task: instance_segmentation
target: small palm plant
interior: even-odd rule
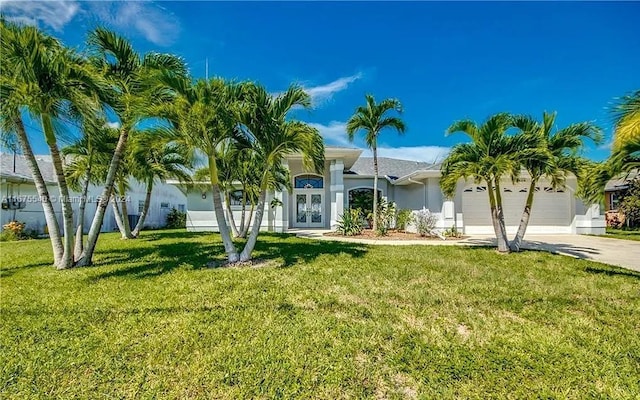
[[[344,236],[355,236],[361,234],[363,230],[363,215],[361,209],[357,208],[354,209],[352,208],[342,215],[337,225],[336,231]]]

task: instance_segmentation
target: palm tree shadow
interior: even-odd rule
[[[640,279],[640,272],[635,271],[611,266],[600,265],[598,266],[589,266],[585,268],[585,272],[593,274],[601,274],[609,276],[623,276],[637,278],[635,279]]]
[[[346,254],[355,258],[361,258],[367,253],[367,245],[357,243],[330,241],[326,241],[307,239],[301,239],[289,234],[271,234],[282,239],[276,242],[272,241],[258,241],[255,248],[256,257],[264,259],[280,259],[284,262],[280,267],[290,267],[299,263],[306,263],[311,262],[322,255],[339,255]]]
[[[153,246],[135,247],[124,250],[118,249],[110,249],[97,252],[95,267],[106,267],[120,264],[123,266],[91,276],[90,280],[95,281],[116,277],[129,277],[139,279],[162,275],[179,268],[195,270],[213,268],[209,265],[222,265],[226,258],[223,245],[219,240],[211,241],[188,241],[195,237],[212,234],[210,233],[176,232],[153,232],[135,240],[153,242]],[[292,235],[286,234],[262,233],[258,239],[253,256],[264,260],[278,260],[281,267],[288,267],[303,262],[310,262],[322,255],[330,255],[347,254],[353,257],[362,257],[366,253],[367,245],[299,239]],[[171,239],[171,242],[162,243],[161,239]],[[235,245],[240,249],[243,243],[239,242]]]

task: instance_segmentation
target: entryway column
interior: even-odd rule
[[[288,219],[289,215],[289,204],[290,192],[286,191],[276,191],[274,197],[282,203],[282,205],[275,208],[275,215],[274,219],[276,232],[286,232],[289,227],[289,223]],[[285,161],[283,165],[289,171],[289,166],[288,161]]]
[[[338,221],[341,217],[344,211],[344,189],[343,178],[344,164],[342,160],[332,160],[330,166],[331,182],[330,186],[331,206],[330,225],[331,229],[336,229]]]

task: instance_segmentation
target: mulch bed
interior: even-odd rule
[[[329,232],[324,234],[325,236],[338,237],[347,237],[363,239],[388,240],[423,240],[427,241],[432,240],[443,240],[436,236],[432,236],[422,237],[415,233],[393,230],[389,230],[386,236],[381,236],[377,235],[377,233],[370,229],[365,229],[361,234],[354,236],[343,236],[342,234],[335,232]],[[463,236],[458,238],[448,237],[447,236],[446,240],[461,240],[467,238]]]

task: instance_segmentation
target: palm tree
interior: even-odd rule
[[[374,193],[378,194],[378,172],[377,143],[380,133],[388,128],[396,130],[400,134],[404,134],[406,128],[404,123],[398,116],[386,116],[387,112],[394,111],[398,113],[402,113],[402,106],[398,99],[386,99],[377,104],[373,96],[368,94],[366,96],[366,105],[358,107],[353,115],[347,123],[347,132],[349,140],[353,141],[356,133],[360,130],[365,130],[365,141],[368,147],[372,150],[374,167]],[[373,230],[376,231],[378,222],[378,195],[373,195]]]
[[[156,128],[143,131],[132,142],[131,157],[135,172],[132,174],[135,179],[146,184],[146,192],[143,209],[136,224],[131,233],[134,238],[138,236],[143,227],[149,209],[153,187],[155,181],[165,181],[169,179],[176,179],[184,183],[192,182],[187,170],[191,165],[187,151],[174,141],[174,132],[168,129]]]
[[[56,126],[61,127],[73,119],[90,117],[96,114],[100,107],[96,94],[99,90],[99,77],[86,61],[57,41],[40,32],[36,28],[11,25],[3,21],[3,56],[12,72],[3,67],[3,95],[7,97],[4,107],[11,117],[11,126],[17,131],[22,131],[24,127],[20,114],[22,108],[40,120],[46,143],[49,149],[59,190],[64,224],[63,249],[60,257],[59,243],[54,243],[54,256],[57,268],[62,269],[73,266],[74,257],[73,252],[73,212],[64,170],[64,165],[58,145]],[[30,151],[24,142],[22,147],[28,155]],[[49,207],[44,205],[45,215],[50,213]],[[39,172],[32,168],[36,180]],[[22,132],[18,132],[18,137],[22,138]],[[51,219],[51,214],[45,218]]]
[[[443,163],[441,185],[444,195],[450,198],[455,195],[456,187],[460,179],[472,179],[475,183],[485,182],[489,199],[492,221],[498,244],[498,252],[509,252],[509,241],[507,237],[502,204],[501,182],[504,177],[511,177],[515,182],[520,172],[521,160],[530,157],[534,157],[538,148],[537,137],[522,135],[509,136],[505,133],[512,125],[512,117],[506,113],[500,113],[490,117],[480,126],[470,120],[464,120],[455,122],[448,128],[447,133],[462,132],[470,138],[472,142],[455,145]]]
[[[612,147],[613,153],[611,158],[612,176],[620,172],[629,173],[632,169],[640,167],[640,90],[636,91],[623,97],[613,109],[614,123],[615,132]]]
[[[121,161],[125,152],[130,133],[144,120],[157,116],[154,112],[157,105],[173,100],[172,92],[163,82],[162,78],[169,76],[176,76],[186,80],[187,71],[183,60],[176,56],[151,52],[140,56],[127,40],[113,32],[99,27],[89,35],[88,43],[93,53],[92,61],[109,82],[111,87],[107,101],[110,107],[117,117],[119,124],[119,136],[108,169],[102,194],[90,228],[86,246],[78,265],[90,265],[102,225],[107,205],[112,196]]]
[[[239,256],[231,237],[224,213],[221,196],[220,176],[217,159],[221,145],[227,141],[246,142],[237,128],[237,120],[236,109],[239,105],[241,85],[226,82],[218,77],[210,80],[200,80],[192,85],[187,79],[166,79],[167,83],[173,87],[177,94],[172,104],[164,107],[163,113],[173,124],[179,137],[177,141],[193,152],[195,158],[205,158],[208,172],[208,179],[213,195],[213,206],[220,233],[229,262],[238,262]]]
[[[519,251],[529,222],[536,186],[542,177],[548,178],[553,188],[564,188],[567,176],[571,173],[579,178],[586,161],[577,154],[583,146],[586,138],[598,143],[602,140],[600,129],[588,122],[573,124],[563,129],[553,132],[556,114],[544,112],[541,124],[528,116],[515,116],[513,123],[515,127],[521,130],[521,134],[536,137],[541,147],[537,153],[537,157],[530,157],[522,159],[522,166],[528,173],[531,178],[526,201],[519,227],[514,239],[510,245],[511,251]]]
[[[247,91],[248,110],[240,113],[242,128],[252,139],[252,149],[257,161],[262,168],[259,178],[259,193],[255,216],[249,237],[240,256],[240,262],[250,261],[252,252],[256,243],[263,217],[267,191],[281,182],[283,173],[288,176],[284,169],[283,162],[288,154],[301,153],[303,157],[303,164],[307,169],[320,173],[324,170],[324,146],[322,137],[317,130],[302,122],[287,119],[288,113],[295,107],[310,107],[310,97],[301,87],[294,85],[290,86],[285,92],[275,96],[270,94],[261,85],[252,85]]]
[[[99,185],[104,181],[107,171],[106,167],[113,152],[117,138],[117,131],[109,127],[103,119],[85,121],[84,128],[84,135],[74,143],[61,149],[64,157],[70,159],[65,169],[67,184],[74,190],[82,192],[78,208],[74,253],[75,257],[80,257],[84,248],[83,238],[85,214],[89,184]]]

